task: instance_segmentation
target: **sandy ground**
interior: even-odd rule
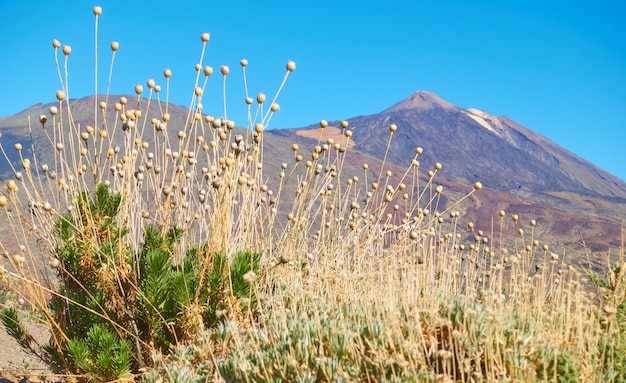
[[[6,332],[4,325],[0,323],[0,383],[31,382],[53,382],[58,380],[49,376],[50,372],[46,364],[35,356],[23,350],[21,346]],[[27,325],[30,334],[42,344],[47,342],[48,333],[45,325],[36,324],[32,322]]]

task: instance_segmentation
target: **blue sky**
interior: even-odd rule
[[[443,1],[266,1],[135,1],[107,0],[91,3],[83,0],[65,1],[3,1],[0,5],[0,32],[2,52],[0,63],[0,116],[12,115],[37,102],[51,102],[59,85],[51,42],[55,38],[72,47],[69,66],[70,97],[79,97],[94,94],[94,29],[93,4],[104,8],[99,21],[99,91],[105,90],[111,54],[110,41],[120,41],[113,74],[111,93],[132,93],[135,84],[145,84],[150,77],[163,84],[163,68],[170,68],[173,74],[169,101],[188,106],[201,49],[200,34],[205,31],[211,34],[204,62],[218,73],[221,64],[231,68],[227,86],[229,118],[240,122],[245,108],[239,59],[247,58],[249,92],[274,94],[282,78],[287,59],[298,63],[278,101],[282,108],[272,121],[271,128],[304,126],[323,119],[334,120],[380,112],[418,90],[429,90],[457,106],[479,108],[493,115],[506,115],[621,178],[626,180],[626,121],[626,1],[605,1]],[[221,78],[214,74],[204,106],[210,113],[220,114]]]

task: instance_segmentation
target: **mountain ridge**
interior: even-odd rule
[[[414,156],[416,147],[423,147],[424,151],[419,157],[422,178],[438,162],[444,164],[435,181],[455,196],[464,195],[474,182],[481,181],[485,188],[472,199],[473,203],[465,211],[467,220],[490,223],[499,210],[538,220],[547,234],[556,234],[555,241],[560,244],[580,247],[581,237],[587,248],[593,251],[605,251],[611,247],[620,246],[622,226],[626,216],[626,183],[586,160],[562,148],[548,139],[507,117],[491,115],[483,110],[455,106],[431,92],[418,91],[379,113],[347,119],[353,135],[347,153],[350,173],[362,173],[361,164],[368,162],[371,168],[379,168],[389,140],[389,125],[393,123],[398,127],[391,142],[385,168],[392,170],[394,174],[401,174]],[[280,162],[292,156],[291,143],[298,143],[303,148],[315,146],[319,139],[334,138],[337,143],[343,136],[340,121],[329,121],[328,127],[321,132],[319,124],[298,128],[265,131],[266,155]],[[25,143],[30,132],[27,125],[27,116],[33,121],[33,139],[37,141],[37,119],[40,113],[47,114],[49,107],[58,103],[39,103],[13,116],[0,118],[1,143],[7,147],[19,142]],[[93,120],[94,100],[92,96],[72,101],[75,121],[86,125]],[[189,108],[170,104],[171,127],[183,125]],[[158,108],[152,103],[146,116],[159,116]],[[142,98],[139,108],[147,108],[146,100]],[[109,102],[117,101],[120,96],[110,95]],[[25,156],[30,145],[24,145]]]

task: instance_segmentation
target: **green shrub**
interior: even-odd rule
[[[167,352],[186,339],[191,339],[207,327],[215,326],[221,319],[220,311],[230,312],[242,319],[256,311],[256,296],[251,276],[258,272],[259,256],[251,252],[239,252],[231,259],[210,251],[206,245],[194,246],[178,261],[174,258],[176,244],[184,232],[174,227],[164,235],[152,226],[145,227],[143,244],[139,253],[134,255],[124,241],[127,231],[117,226],[116,215],[122,200],[119,194],[110,192],[106,185],[99,184],[92,195],[83,194],[76,201],[79,213],[77,217],[70,214],[63,214],[56,225],[60,243],[55,253],[61,263],[57,267],[60,284],[58,291],[50,301],[48,308],[56,327],[50,344],[45,347],[56,369],[64,369],[101,381],[121,379],[150,363],[149,354],[154,351]],[[33,349],[32,338],[28,336],[14,309],[4,309],[2,319],[10,333],[22,346]]]

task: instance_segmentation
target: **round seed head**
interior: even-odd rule
[[[200,87],[196,87],[194,91],[195,95],[198,97],[200,97],[202,94],[202,88]]]
[[[53,42],[53,46],[56,50],[57,49],[61,46],[61,43],[56,39],[54,39]]]
[[[111,50],[115,52],[116,51],[119,49],[119,42],[115,41],[114,40],[111,44]]]
[[[505,217],[506,214],[504,210],[502,210],[499,212],[499,216],[502,218]]]
[[[341,126],[344,130],[345,129],[349,126],[349,122],[345,120],[342,120],[341,122]]]
[[[138,96],[139,95],[143,92],[143,86],[138,84],[138,85],[135,86],[135,92]]]
[[[16,143],[14,146],[14,149],[19,152],[20,151],[22,150],[22,145],[20,143]]]
[[[102,8],[99,6],[94,6],[93,11],[94,15],[96,16],[100,16],[102,13]]]
[[[0,207],[4,208],[5,207],[7,206],[8,202],[8,200],[6,196],[2,195],[0,195]]]
[[[240,64],[242,67],[246,67],[248,64],[248,60],[246,59],[242,59],[241,61],[240,59]]]
[[[153,89],[155,85],[155,81],[154,79],[150,79],[147,81],[147,85],[149,89]]]
[[[128,101],[126,97],[122,96],[120,99],[120,104],[122,105],[126,105]]]
[[[258,122],[255,126],[255,131],[260,134],[261,133],[263,132],[264,128],[263,124],[259,123]]]
[[[440,170],[442,167],[441,163],[436,163],[435,165],[435,169],[438,170]]]
[[[277,112],[280,108],[279,104],[275,103],[273,103],[270,108],[272,112]]]
[[[56,98],[60,101],[64,100],[66,96],[64,91],[60,90],[57,90],[56,93]]]
[[[170,78],[172,74],[171,70],[166,68],[165,70],[164,68],[164,77],[166,78]]]
[[[102,110],[106,110],[107,105],[106,102],[102,101],[99,104],[100,109]]]
[[[397,125],[395,124],[391,124],[389,127],[390,132],[395,132],[397,129]]]
[[[481,182],[476,182],[473,187],[475,189],[473,190],[478,190],[482,189],[483,186]]]
[[[43,114],[42,113],[39,117],[39,121],[43,126],[46,123],[47,119],[47,117]]]
[[[296,64],[295,62],[290,60],[286,65],[286,68],[288,72],[294,71],[296,68]]]
[[[257,96],[257,103],[260,104],[264,103],[266,99],[266,95],[263,93],[259,93]]]
[[[220,68],[220,70],[223,76],[227,76],[229,73],[229,67],[225,65],[222,65]]]
[[[51,115],[55,116],[58,112],[57,108],[55,106],[51,106],[49,110]]]
[[[419,147],[417,147],[415,151],[416,155],[418,155],[423,153],[423,148]]]
[[[328,126],[328,122],[325,120],[321,120],[319,124],[321,129],[323,129],[327,127]]]
[[[71,53],[71,47],[67,45],[65,45],[62,50],[63,50],[64,55],[67,56]]]
[[[534,219],[530,221],[530,225],[533,227],[537,226],[536,225],[536,219],[535,221]]]
[[[206,33],[202,33],[201,37],[201,41],[205,43],[208,42],[210,38],[210,34],[205,32]]]

